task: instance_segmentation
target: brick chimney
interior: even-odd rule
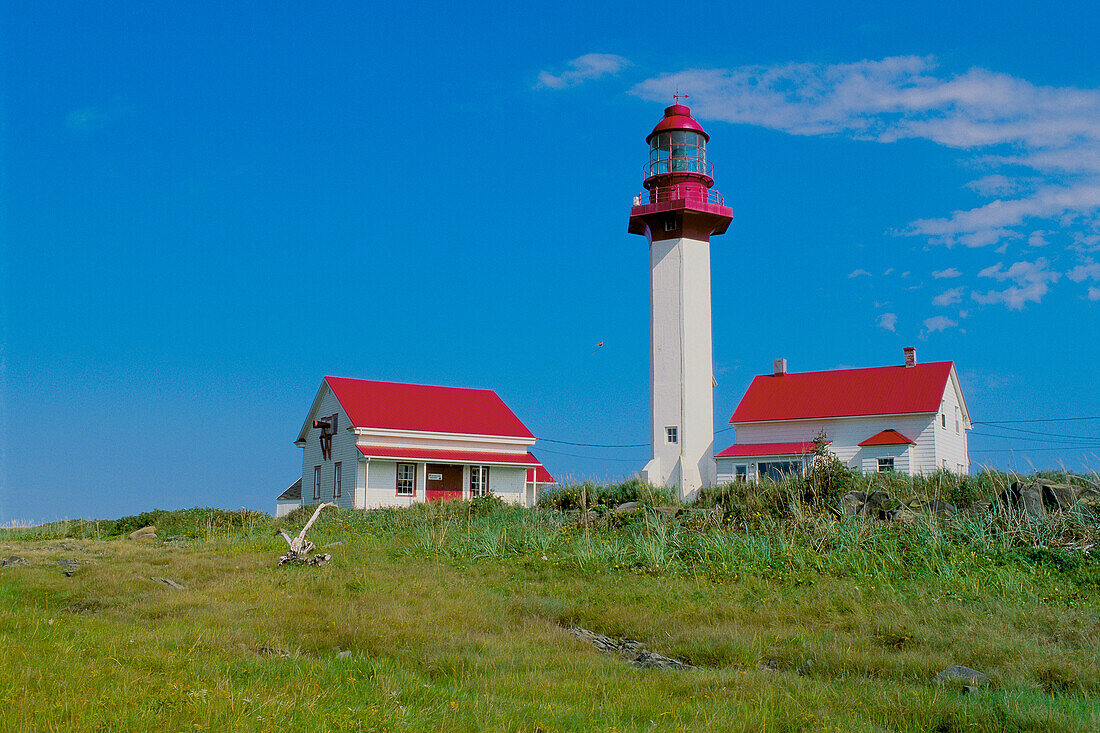
[[[904,347],[904,364],[907,368],[915,366],[917,362],[916,359],[916,348],[911,346],[907,347]]]
[[[784,358],[779,358],[774,360],[774,375],[777,376],[785,375],[787,372],[787,360]]]

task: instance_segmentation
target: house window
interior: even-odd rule
[[[945,413],[941,413],[941,427],[945,429],[946,427],[946,415]]]
[[[878,469],[878,473],[895,472],[894,457],[881,457],[877,459]]]
[[[743,465],[735,465],[734,476],[735,481],[741,482],[745,482],[747,479],[747,466]]]
[[[399,496],[414,496],[416,483],[416,464],[404,463],[398,463],[397,468],[396,493]]]
[[[763,478],[768,478],[774,481],[778,481],[787,475],[792,475],[803,472],[803,465],[801,461],[773,461],[771,462],[760,462],[758,465],[758,477]]]
[[[321,468],[320,466],[315,466],[314,472],[313,493],[313,499],[320,499]]]
[[[678,426],[667,426],[666,429],[666,442],[669,444],[678,444]]]
[[[489,466],[470,466],[470,497],[483,496],[488,493],[488,486]]]
[[[955,426],[956,434],[959,434],[960,430],[959,408],[955,406]]]
[[[338,498],[342,496],[342,462],[335,462],[334,468],[333,498]]]

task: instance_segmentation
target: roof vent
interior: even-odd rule
[[[774,372],[775,376],[779,376],[787,374],[787,360],[784,358],[779,358],[774,360]]]
[[[916,366],[916,348],[911,346],[907,347],[904,347],[904,364],[907,368]]]

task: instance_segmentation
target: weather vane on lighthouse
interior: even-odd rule
[[[713,379],[711,323],[710,236],[724,233],[732,220],[732,211],[712,187],[714,183],[706,151],[709,136],[679,99],[688,97],[676,90],[674,104],[665,109],[663,118],[646,138],[650,156],[643,168],[645,191],[634,198],[628,232],[647,236],[650,252],[651,358],[651,459],[643,470],[643,479],[657,486],[676,486],[682,498],[717,480],[713,452]]]

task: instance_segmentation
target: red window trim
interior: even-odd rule
[[[400,497],[416,497],[418,470],[418,463],[400,462],[396,464],[395,475],[395,496]],[[401,466],[412,466],[413,470],[413,490],[411,494],[404,493],[400,493],[400,470]]]

